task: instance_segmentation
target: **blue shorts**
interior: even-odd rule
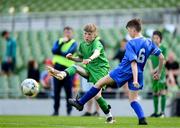
[[[126,82],[128,82],[128,86],[129,90],[141,90],[143,87],[143,73],[138,73],[138,81],[140,85],[139,89],[138,87],[137,89],[133,84],[133,76],[131,72],[130,74],[128,73],[123,72],[118,68],[117,68],[113,70],[109,73],[109,75],[116,83],[119,88],[123,86]]]

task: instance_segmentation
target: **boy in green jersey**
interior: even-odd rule
[[[152,78],[152,82],[153,86],[152,85],[153,93],[153,97],[154,109],[154,113],[150,116],[153,117],[162,117],[166,116],[164,115],[166,104],[166,95],[167,91],[166,80],[166,76],[165,67],[163,66],[160,78],[159,80],[153,80]],[[161,43],[162,39],[162,35],[161,32],[157,31],[154,31],[153,34],[152,39],[157,46],[161,49],[162,53],[166,59],[167,50],[166,52],[167,48],[163,45]],[[154,57],[156,56],[151,56],[149,63],[150,65],[150,69],[151,73],[153,73],[157,67],[159,62],[158,63],[158,58]],[[161,96],[161,112],[159,115],[158,110],[159,99]]]
[[[86,24],[84,28],[84,41],[80,43],[79,50],[79,57],[73,57],[71,53],[66,56],[67,58],[76,62],[81,62],[86,66],[81,66],[77,64],[74,65],[70,67],[63,71],[58,71],[54,69],[51,67],[47,67],[48,72],[53,76],[60,80],[64,79],[66,76],[76,74],[74,73],[78,73],[82,76],[85,77],[88,81],[93,83],[94,84],[100,79],[108,74],[109,68],[109,64],[107,58],[106,58],[104,49],[102,44],[101,43],[100,39],[97,34],[97,28],[95,24]],[[101,92],[97,94],[95,98],[103,112],[105,113],[107,117],[106,121],[109,123],[113,123],[114,121],[111,113],[110,110],[111,107],[107,103],[101,95]]]

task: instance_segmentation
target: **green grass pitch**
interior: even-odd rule
[[[137,123],[137,119],[132,117],[116,117],[116,123],[112,124],[106,124],[105,122],[105,118],[101,117],[69,117],[61,116],[57,117],[43,116],[0,116],[0,128],[180,128],[180,118],[148,118],[147,120],[149,124],[146,126],[138,126]]]

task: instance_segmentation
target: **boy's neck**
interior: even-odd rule
[[[142,34],[141,33],[137,33],[134,37],[133,39],[137,38],[142,37]]]
[[[160,47],[160,43],[156,43],[157,46]]]

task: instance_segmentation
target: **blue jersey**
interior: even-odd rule
[[[142,73],[146,62],[148,58],[150,55],[154,55],[159,56],[161,52],[161,50],[154,44],[156,43],[153,43],[151,39],[148,39],[143,37],[140,37],[133,39],[129,41],[126,45],[126,51],[123,59],[122,60],[122,61],[119,66],[119,68],[123,71],[121,72],[132,73],[131,67],[131,63],[134,59],[137,63],[138,67],[138,73]]]
[[[161,52],[159,48],[149,39],[147,39],[143,37],[139,37],[129,41],[126,45],[126,51],[124,57],[118,67],[113,70],[109,73],[110,77],[115,81],[118,87],[124,86],[123,85],[127,82],[128,82],[128,86],[130,90],[138,90],[143,88],[143,71],[145,64],[147,60],[150,55],[154,55],[159,56]],[[135,60],[137,62],[138,70],[138,82],[140,85],[139,89],[138,87],[137,89],[133,84],[133,78],[131,66],[131,62]]]

